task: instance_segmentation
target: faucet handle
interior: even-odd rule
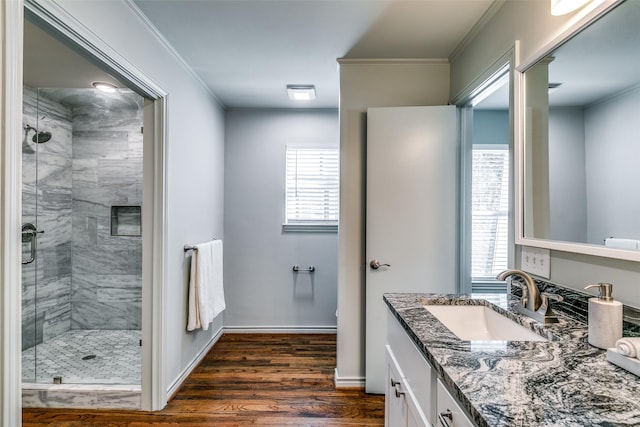
[[[544,298],[543,299],[559,301],[558,302],[565,300],[564,299],[561,295],[542,292],[540,296]]]
[[[509,282],[511,286],[515,286],[521,289],[523,293],[523,298],[526,293],[527,293],[528,289],[526,285],[518,281],[513,280],[513,278],[510,278]]]
[[[529,295],[528,294],[528,287],[524,284],[523,284],[518,281],[514,281],[512,277],[509,283],[513,286],[514,285],[519,288],[520,288],[522,292],[521,303],[526,308]]]
[[[538,311],[546,314],[547,315],[554,315],[549,303],[549,300],[554,300],[559,302],[565,299],[560,295],[543,292],[541,294],[541,304]]]

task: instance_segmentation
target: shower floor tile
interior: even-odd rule
[[[61,376],[64,384],[141,384],[141,348],[139,344],[141,337],[141,331],[129,330],[70,330],[48,341],[22,351],[22,374],[23,382],[52,383],[54,376]]]

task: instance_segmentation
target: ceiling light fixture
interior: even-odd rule
[[[315,99],[316,95],[315,90],[315,86],[311,85],[287,85],[287,92],[290,99],[296,101],[304,101],[311,100]]]
[[[103,92],[108,93],[114,93],[118,88],[117,86],[110,83],[104,82],[93,82],[92,85],[95,88]]]
[[[551,14],[555,16],[560,16],[574,11],[583,6],[592,0],[551,0]]]

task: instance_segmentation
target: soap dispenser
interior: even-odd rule
[[[612,289],[613,285],[609,283],[597,283],[599,284],[587,286],[583,289],[587,289],[595,287],[599,287],[599,296],[596,298],[590,298],[588,302],[588,343],[602,349],[614,348],[617,340],[622,338],[623,306],[620,302],[613,300],[612,293]]]

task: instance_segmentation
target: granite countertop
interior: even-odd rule
[[[543,325],[515,312],[511,308],[518,302],[505,294],[489,295],[385,294],[384,300],[409,336],[478,426],[552,426],[556,427],[613,426],[640,426],[640,378],[606,361],[606,351],[587,344],[587,325],[558,312],[559,324]],[[548,338],[548,342],[516,342],[464,341],[459,339],[422,306],[427,304],[468,305],[486,305]]]

